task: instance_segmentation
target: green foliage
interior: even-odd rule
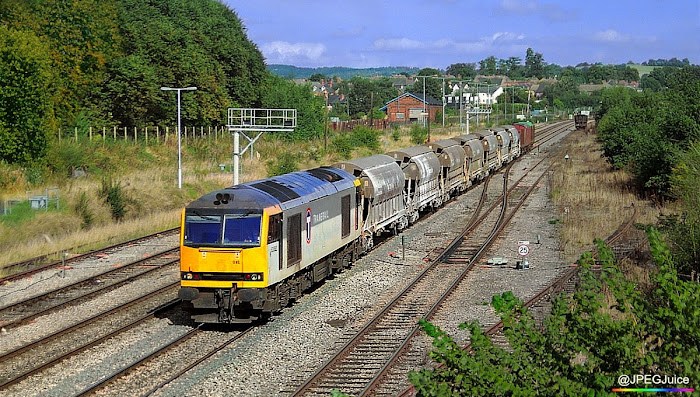
[[[375,129],[363,126],[356,126],[352,131],[350,135],[350,141],[354,147],[366,147],[372,150],[380,150],[380,145],[379,141],[380,131]]]
[[[682,216],[672,216],[664,219],[662,230],[670,237],[672,254],[684,266],[679,266],[679,271],[686,274],[694,270],[700,274],[700,193],[700,145],[700,141],[692,144],[687,151],[679,156],[678,161],[671,178],[672,190],[674,196],[682,201]]]
[[[400,129],[398,126],[394,125],[392,128],[391,135],[392,140],[396,142],[398,142],[400,139]]]
[[[81,192],[81,193],[75,206],[75,212],[82,218],[81,229],[89,229],[94,222],[95,218],[94,214],[89,206],[89,201],[85,192]]]
[[[338,86],[339,92],[346,95],[349,100],[350,114],[358,118],[360,114],[369,114],[370,108],[374,109],[380,107],[398,95],[397,89],[393,87],[392,81],[388,78],[372,79],[360,77],[352,77],[354,78],[341,82]]]
[[[274,176],[286,174],[292,172],[298,171],[299,167],[294,153],[289,152],[285,151],[280,154],[276,159],[272,160],[267,163],[268,176]]]
[[[427,129],[419,125],[413,125],[410,130],[411,140],[412,143],[419,145],[424,143],[427,139]]]
[[[110,207],[112,216],[115,221],[121,221],[125,216],[127,211],[126,207],[128,199],[123,191],[120,182],[115,183],[111,178],[103,178],[102,183],[101,194],[105,201]]]
[[[620,87],[603,90],[601,97],[602,103],[598,130],[604,153],[610,163],[619,168],[627,167],[634,175],[639,189],[649,191],[666,196],[670,195],[671,181],[671,174],[680,153],[686,151],[691,141],[700,137],[700,113],[697,106],[700,101],[700,67],[682,68],[662,77],[668,89],[660,92],[646,91],[642,93]]]
[[[22,164],[41,159],[45,155],[47,139],[46,129],[50,115],[50,87],[51,77],[48,51],[42,41],[34,33],[16,30],[0,24],[0,160],[10,163],[18,163]]]
[[[331,149],[340,156],[344,160],[350,159],[352,154],[353,146],[351,139],[344,135],[341,135],[334,138],[331,142]]]
[[[445,367],[409,373],[409,379],[420,395],[456,396],[461,395],[611,395],[620,375],[650,374],[676,376],[697,379],[700,374],[700,303],[695,297],[700,290],[699,284],[681,281],[677,277],[669,252],[654,229],[650,229],[648,236],[659,272],[651,276],[654,287],[649,297],[644,297],[633,282],[626,280],[614,263],[613,253],[601,241],[597,241],[602,272],[599,278],[591,271],[593,258],[590,253],[583,255],[579,261],[580,286],[571,298],[559,297],[554,301],[550,317],[540,326],[519,300],[508,292],[493,298],[494,308],[501,316],[504,326],[503,331],[513,352],[494,346],[476,322],[460,325],[470,331],[471,351],[462,350],[448,334],[428,322],[421,321],[421,326],[433,340],[432,358]],[[615,300],[613,306],[609,308],[604,297],[604,290]]]
[[[287,139],[296,141],[307,140],[321,136],[323,132],[323,125],[325,114],[325,102],[322,97],[313,95],[309,85],[298,85],[274,75],[270,75],[265,80],[265,88],[261,102],[262,107],[267,108],[297,108],[297,126],[294,132],[280,134]]]

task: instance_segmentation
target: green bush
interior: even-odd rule
[[[356,147],[366,147],[373,150],[377,150],[380,148],[379,139],[379,131],[375,130],[375,129],[363,126],[358,126],[354,128],[350,136],[351,143]]]
[[[102,178],[102,184],[101,195],[104,197],[105,201],[110,207],[112,216],[114,220],[119,221],[123,219],[126,214],[127,210],[126,211],[127,198],[121,187],[119,181],[115,184],[111,178]]]
[[[425,143],[427,139],[427,129],[419,125],[413,125],[411,128],[410,132],[411,138],[411,142],[418,145]]]
[[[75,212],[82,218],[81,228],[86,229],[90,228],[94,222],[95,218],[94,214],[89,207],[89,201],[85,192],[81,192],[81,193],[75,207]]]
[[[298,171],[299,169],[296,158],[294,154],[289,152],[284,152],[279,155],[276,159],[271,161],[267,163],[268,176],[274,176],[281,175],[292,172]]]
[[[337,136],[331,143],[331,149],[336,153],[343,159],[348,159],[352,156],[353,145],[350,139],[345,136]]]

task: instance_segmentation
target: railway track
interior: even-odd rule
[[[0,279],[0,285],[10,281],[28,277],[34,274],[47,270],[69,265],[77,262],[103,254],[107,255],[121,248],[132,245],[139,244],[146,241],[172,235],[179,232],[179,228],[173,228],[116,244],[63,259],[61,257],[65,251],[40,256],[4,266],[0,268],[0,273],[4,274]],[[46,261],[53,258],[60,258],[57,260],[53,260],[47,264]]]
[[[570,295],[574,293],[579,281],[577,267],[570,267],[562,275],[539,291],[539,292],[524,303],[538,324],[542,323],[551,310],[551,304],[556,297],[562,294]],[[609,246],[619,260],[627,258],[640,248],[646,241],[644,233],[633,227],[636,216],[636,208],[629,219],[614,232],[605,239],[605,244]],[[489,336],[493,344],[505,349],[509,348],[509,343],[503,332],[503,323],[499,321],[486,329],[485,334]],[[402,397],[412,397],[416,395],[415,389],[411,387],[404,390],[398,395]],[[463,349],[470,349],[471,345],[467,343]],[[598,252],[594,251],[594,257]]]
[[[7,330],[24,324],[38,317],[71,305],[74,305],[110,291],[142,277],[146,277],[166,267],[179,264],[179,258],[173,259],[179,250],[175,248],[160,252],[153,256],[135,261],[125,265],[57,289],[42,294],[17,303],[5,306],[0,308],[0,325]]]
[[[328,393],[333,389],[338,389],[351,394],[371,393],[372,388],[379,384],[386,375],[397,357],[402,356],[412,337],[418,333],[417,319],[429,317],[437,310],[458,284],[462,281],[473,264],[496,237],[518,208],[506,216],[509,192],[507,181],[510,167],[504,173],[502,204],[498,219],[491,223],[483,220],[484,216],[468,225],[462,234],[453,240],[447,248],[408,286],[400,293],[362,329],[340,349],[338,353],[294,392],[295,395],[315,395]],[[464,253],[472,248],[477,240],[482,242],[466,261],[467,266],[460,260],[451,262],[443,259],[454,252],[459,252],[460,259],[464,259]],[[522,203],[527,198],[527,194],[519,198]],[[465,238],[468,233],[472,233],[469,239]],[[536,184],[530,187],[530,193]]]
[[[0,364],[5,368],[0,375],[0,390],[6,388],[99,344],[119,334],[126,332],[147,321],[155,318],[157,314],[176,305],[179,301],[177,297],[177,288],[180,282],[175,282],[138,297],[118,306],[96,314],[80,322],[22,346],[3,353],[0,357]]]

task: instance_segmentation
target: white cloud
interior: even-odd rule
[[[391,51],[429,50],[447,49],[451,48],[461,52],[466,52],[471,53],[499,48],[506,46],[519,45],[521,40],[525,39],[525,35],[521,33],[503,32],[497,32],[492,35],[483,37],[475,41],[467,42],[455,41],[451,39],[440,39],[432,41],[422,41],[406,38],[384,39],[379,39],[374,41],[373,46],[374,50]]]
[[[410,39],[406,38],[400,38],[398,39],[379,39],[374,41],[374,48],[381,50],[409,50],[424,49],[428,47],[430,43]]]
[[[261,51],[266,58],[268,63],[291,63],[309,61],[319,61],[326,51],[325,45],[320,43],[291,43],[283,41],[273,41],[261,45]]]
[[[593,38],[598,41],[614,43],[623,43],[628,42],[632,39],[629,35],[625,35],[611,29],[609,29],[604,31],[598,32],[593,35]]]

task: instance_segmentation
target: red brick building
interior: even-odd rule
[[[437,112],[442,110],[442,102],[427,95],[424,101],[421,95],[417,95],[410,93],[406,93],[393,99],[380,109],[387,113],[388,122],[414,122],[422,120],[424,110],[428,114],[430,122],[435,122]]]

